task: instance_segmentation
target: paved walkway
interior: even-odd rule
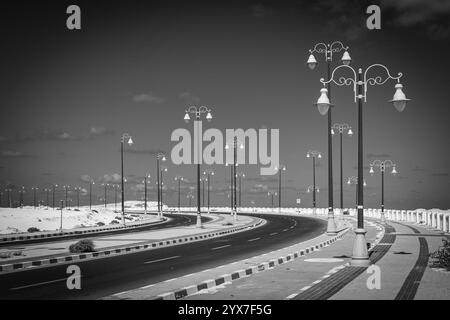
[[[428,253],[436,250],[442,243],[442,238],[448,236],[439,231],[431,230],[420,226],[390,222],[385,231],[378,225],[366,220],[366,240],[375,244],[370,251],[371,262],[380,268],[380,289],[368,289],[367,282],[372,273],[366,268],[349,266],[355,233],[349,232],[339,241],[329,246],[298,259],[257,274],[203,290],[196,294],[183,298],[189,300],[200,300],[204,299],[217,300],[234,300],[245,299],[252,300],[273,299],[277,300],[304,299],[358,299],[363,300],[386,299],[390,300],[431,299],[450,299],[450,273],[439,272],[428,267]]]
[[[152,230],[99,237],[94,238],[94,243],[96,251],[106,250],[122,246],[137,245],[148,242],[157,241],[202,233],[215,231],[234,226],[241,226],[252,222],[254,218],[246,216],[240,216],[238,221],[234,221],[232,217],[228,215],[206,214],[202,216],[213,219],[203,224],[203,228],[199,229],[194,225],[176,227],[158,230]],[[16,256],[12,255],[8,258],[0,259],[0,263],[15,263],[22,262],[38,258],[49,258],[69,254],[69,246],[79,240],[58,241],[42,244],[14,245],[6,247],[0,249],[0,252],[9,252],[20,251],[24,254],[21,256]]]

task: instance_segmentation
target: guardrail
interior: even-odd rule
[[[446,211],[438,209],[426,209],[404,210],[385,209],[385,220],[411,222],[423,225],[440,230],[444,232],[450,233],[450,211]],[[328,208],[310,208],[288,207],[281,208],[261,207],[238,207],[238,214],[258,213],[259,212],[279,214],[287,213],[291,214],[328,215]],[[368,208],[363,210],[365,216],[382,220],[381,219],[381,209]],[[348,212],[348,216],[356,216],[358,211],[354,208],[347,208],[343,209],[335,208],[335,216],[344,216],[344,212]],[[210,207],[210,213],[219,212],[230,212],[230,207]],[[187,212],[196,212],[197,208],[191,207],[182,207],[180,211]],[[168,208],[168,211],[175,212],[179,209],[177,208]],[[208,208],[202,208],[202,212],[207,212]]]

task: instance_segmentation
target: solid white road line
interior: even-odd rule
[[[68,279],[66,278],[61,278],[63,279],[59,279],[43,282],[38,283],[22,286],[9,289],[12,290],[18,290],[26,288],[34,287],[43,285],[53,283],[65,281]]]
[[[165,258],[149,261],[143,263],[145,264],[149,264],[158,262],[163,261],[169,260],[181,257],[179,256],[174,256],[166,258]]]
[[[223,245],[225,246],[221,246],[210,249],[212,250],[216,250],[231,246],[232,245]]]

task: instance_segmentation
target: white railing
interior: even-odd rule
[[[385,220],[410,222],[426,226],[449,233],[450,231],[450,210],[430,209],[402,210],[388,209],[385,212]],[[320,215],[328,215],[328,208],[309,208],[287,207],[282,208],[260,207],[241,207],[237,209],[239,213],[268,213]],[[335,216],[343,216],[345,211],[345,215],[356,217],[358,211],[354,208],[346,208],[344,209],[335,209]],[[372,218],[381,219],[381,209],[376,209],[368,208],[364,210],[364,215]],[[210,207],[210,213],[219,212],[231,212],[229,207]],[[182,207],[180,212],[196,212],[198,208],[194,207]],[[179,208],[171,207],[166,211],[171,212],[177,212]],[[208,212],[208,208],[202,206],[202,212],[206,213]]]

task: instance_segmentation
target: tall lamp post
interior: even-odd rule
[[[166,161],[166,158],[164,153],[160,152],[156,155],[157,173],[157,183],[156,181],[157,187],[157,202],[158,216],[162,215],[161,214],[161,198],[160,191],[161,191],[160,184],[161,186],[160,179],[160,161]]]
[[[391,172],[394,176],[398,173],[396,169],[396,164],[395,164],[390,160],[374,160],[370,165],[370,174],[373,175],[374,173],[374,167],[379,167],[381,174],[381,221],[383,224],[386,223],[385,215],[384,210],[384,177],[385,169],[391,167],[393,168]]]
[[[282,195],[281,195],[282,177],[282,171],[286,171],[286,166],[284,165],[278,165],[280,166],[274,169],[277,170],[278,170],[279,176],[279,180],[278,197],[278,202],[279,212],[281,212],[281,205],[282,199],[281,201]]]
[[[181,181],[182,181],[185,179],[181,176],[177,176],[173,179],[178,182],[178,202],[177,200],[178,208],[178,213],[180,213],[181,203]]]
[[[185,110],[185,114],[184,119],[187,123],[191,120],[189,114],[195,114],[194,127],[194,137],[197,131],[198,140],[193,144],[198,148],[193,148],[198,150],[194,154],[194,163],[197,163],[197,220],[196,225],[198,228],[202,228],[201,215],[200,185],[200,177],[202,158],[201,149],[202,141],[202,137],[200,133],[202,130],[202,122],[201,118],[202,114],[206,114],[205,118],[208,122],[212,120],[211,110],[204,106],[196,107],[198,106],[192,106]]]
[[[347,130],[348,136],[352,137],[353,133],[351,127],[347,124],[341,124],[337,123],[332,126],[331,133],[333,135],[335,134],[335,130],[339,133],[340,157],[340,208],[342,212],[343,208],[343,135]]]
[[[124,214],[125,209],[124,200],[125,202],[124,185],[124,144],[126,140],[130,147],[133,143],[132,136],[127,133],[124,133],[121,137],[121,141],[120,139],[121,145],[121,206],[122,216],[124,227],[126,223]]]
[[[350,185],[355,185],[355,204],[358,205],[358,177],[354,176],[352,176],[347,178],[347,184]],[[367,185],[365,179],[363,181],[363,187],[366,187]]]
[[[67,206],[68,202],[68,191],[70,187],[71,186],[66,185],[64,186],[63,187],[65,191],[65,206]]]
[[[352,61],[348,52],[348,47],[344,46],[341,41],[335,41],[331,44],[319,43],[316,44],[313,49],[309,50],[310,54],[307,63],[308,67],[312,70],[316,67],[318,63],[314,56],[314,53],[324,55],[327,67],[327,80],[330,79],[331,64],[333,60],[333,54],[344,51],[343,55],[341,59],[345,66],[347,65]],[[334,235],[337,233],[336,226],[334,219],[333,185],[332,139],[331,132],[332,119],[331,108],[328,112],[327,132],[328,148],[328,215],[327,234]],[[331,95],[331,85],[329,81],[327,84],[329,94]]]
[[[366,103],[368,86],[382,85],[390,79],[398,81],[395,87],[396,91],[392,100],[390,100],[398,111],[402,113],[408,100],[402,90],[403,86],[399,83],[403,73],[399,73],[396,77],[391,75],[387,67],[381,64],[373,64],[366,68],[364,73],[362,67],[357,70],[350,66],[345,64],[335,68],[327,81],[323,79],[320,80],[324,86],[321,90],[321,95],[316,104],[320,113],[324,115],[328,112],[331,104],[327,94],[328,90],[325,86],[332,82],[340,86],[353,86],[354,96],[354,102],[357,103],[358,109],[358,181],[363,181],[363,118],[363,98]],[[358,223],[355,231],[356,235],[353,250],[353,254],[351,264],[357,266],[366,266],[370,264],[367,249],[365,237],[366,232],[364,228],[363,184],[358,183],[358,202],[357,206],[358,214]],[[386,75],[384,78],[380,75],[373,77],[368,77],[368,72],[372,69],[377,67],[381,68]],[[346,69],[352,72],[352,77],[348,78],[343,76],[339,77],[335,80],[335,74],[340,70]]]
[[[312,190],[313,194],[313,205],[314,215],[316,212],[316,170],[315,172],[316,166],[316,158],[321,159],[322,157],[320,152],[315,150],[311,150],[307,152],[307,158],[312,158],[313,170],[313,186]]]
[[[109,184],[105,183],[101,185],[104,187],[104,207],[107,208],[107,189],[109,186]]]
[[[211,176],[214,176],[214,171],[210,170],[207,170],[202,174],[206,175],[207,181],[207,203],[208,213],[210,213],[210,192]]]

